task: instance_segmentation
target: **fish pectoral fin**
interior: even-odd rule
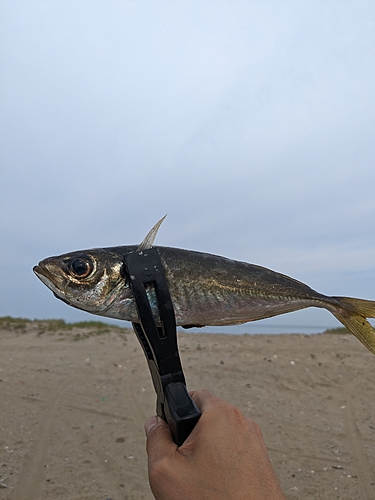
[[[158,221],[148,233],[141,243],[140,244],[137,249],[137,251],[142,251],[144,250],[152,247],[158,231],[161,225],[165,218],[166,218],[167,214],[163,217],[163,218]]]

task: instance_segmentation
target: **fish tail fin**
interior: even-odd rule
[[[344,297],[333,297],[340,305],[330,310],[334,315],[351,333],[357,337],[359,341],[363,344],[375,355],[375,328],[368,322],[366,318],[375,318],[375,301]]]

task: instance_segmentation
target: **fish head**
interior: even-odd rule
[[[53,292],[55,296],[71,306],[94,314],[132,321],[135,313],[134,302],[129,285],[122,272],[123,265],[121,252],[117,249],[98,249],[79,251],[47,258],[42,261],[32,269],[39,279]]]

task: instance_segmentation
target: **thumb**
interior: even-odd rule
[[[178,446],[174,443],[168,424],[164,420],[159,417],[153,416],[148,418],[145,424],[145,431],[147,439],[146,450],[149,458],[149,462],[153,462],[166,455],[176,450]]]

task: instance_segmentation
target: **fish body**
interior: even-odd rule
[[[315,291],[305,284],[287,276],[263,267],[210,254],[182,249],[157,246],[164,269],[178,326],[187,328],[193,326],[212,326],[240,324],[310,307],[326,308],[360,340],[375,355],[375,330],[366,319],[375,317],[375,301],[341,297],[330,297]],[[34,272],[49,289],[60,299],[72,306],[94,314],[134,322],[139,321],[135,304],[129,284],[123,273],[123,254],[141,249],[142,245],[122,246],[79,251],[45,259],[34,267]],[[158,317],[156,297],[152,287],[147,290],[156,321]]]

